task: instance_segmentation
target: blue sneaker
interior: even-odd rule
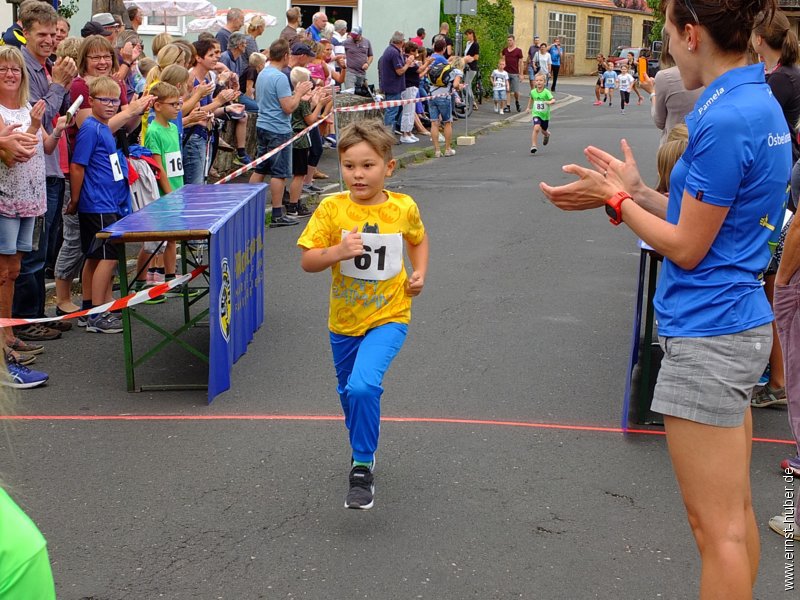
[[[32,370],[14,361],[9,361],[7,364],[9,378],[0,381],[4,385],[18,389],[25,389],[37,387],[47,382],[49,377],[46,373],[39,371]]]
[[[240,166],[244,166],[254,161],[246,152],[242,155],[236,155],[233,160],[233,163]]]

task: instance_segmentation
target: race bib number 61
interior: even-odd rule
[[[363,254],[348,260],[340,262],[340,272],[344,275],[358,279],[383,281],[390,279],[398,274],[403,267],[403,243],[402,234],[361,233],[364,250]],[[342,231],[342,237],[350,234],[346,231]]]

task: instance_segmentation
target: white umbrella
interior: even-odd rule
[[[194,19],[187,24],[187,31],[197,33],[205,31],[216,33],[226,24],[228,9],[216,10],[216,15],[212,17]],[[264,13],[243,8],[245,30],[251,19],[256,16],[260,16],[264,18],[267,27],[271,27],[277,25],[277,18],[271,15]]]
[[[136,6],[146,13],[155,14],[166,17],[195,16],[198,17],[213,17],[217,10],[215,6],[206,0],[123,0],[125,7],[130,8]]]

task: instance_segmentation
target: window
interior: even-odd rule
[[[612,16],[611,37],[611,47],[609,51],[609,55],[613,54],[618,48],[622,48],[631,47],[632,37],[632,25],[633,19],[630,17],[616,16]]]
[[[165,16],[150,14],[152,15],[143,16],[143,21],[138,31],[139,35],[156,35],[165,32],[175,35],[182,36],[186,33],[186,17],[166,17],[166,29],[165,26]]]
[[[577,15],[568,13],[549,12],[549,23],[548,38],[551,42],[556,37],[560,38],[561,46],[564,53],[575,53],[575,43]]]
[[[586,58],[595,58],[601,51],[602,27],[602,18],[589,16],[587,23]]]

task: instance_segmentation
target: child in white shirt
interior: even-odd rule
[[[509,75],[505,70],[505,59],[500,57],[497,68],[492,72],[491,77],[493,88],[494,108],[494,112],[498,113],[502,113],[506,105],[507,99],[507,94],[509,90]]]
[[[625,107],[630,101],[630,92],[634,83],[634,78],[628,71],[628,66],[624,64],[621,68],[621,73],[616,82],[620,92],[621,113],[625,114]]]

